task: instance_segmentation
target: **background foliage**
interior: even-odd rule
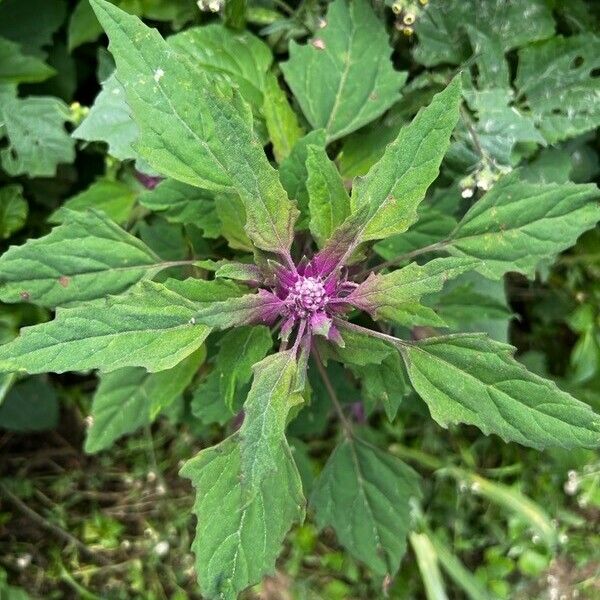
[[[599,182],[597,127],[600,123],[600,43],[598,6],[591,0],[450,0],[334,3],[232,2],[179,0],[120,0],[113,3],[145,20],[200,63],[237,85],[253,114],[257,131],[280,168],[283,187],[298,200],[304,220],[322,188],[335,190],[323,219],[305,223],[317,241],[326,239],[350,211],[344,187],[329,171],[306,178],[306,160],[320,166],[333,158],[344,180],[365,175],[405,124],[461,69],[464,103],[442,170],[408,234],[376,243],[377,254],[385,261],[441,239],[456,226],[456,218],[488,190],[498,195],[511,179],[497,179],[519,167],[519,194],[539,183]],[[189,354],[189,347],[203,340],[165,337],[147,370],[131,367],[96,378],[94,374],[0,375],[0,598],[199,598],[191,550],[193,489],[176,472],[196,450],[214,444],[239,427],[237,413],[249,387],[251,368],[271,348],[268,332],[242,327]],[[175,269],[211,269],[210,260],[251,249],[237,196],[222,189],[213,193],[170,180],[159,183],[132,143],[138,136],[100,26],[86,0],[1,0],[0,7],[0,234],[3,246],[0,261],[0,332],[4,343],[14,338],[20,327],[48,321],[54,308],[75,294],[80,301],[124,290],[135,282],[162,274],[165,264]],[[332,363],[328,372],[356,427],[371,424],[368,436],[423,474],[423,496],[411,515],[417,525],[397,578],[385,578],[387,559],[365,549],[363,557],[346,553],[335,536],[311,515],[289,535],[275,575],[245,594],[251,598],[533,598],[546,599],[597,598],[600,594],[600,460],[593,450],[528,450],[465,426],[441,429],[402,381],[357,363],[349,380]],[[520,361],[600,411],[600,233],[594,228],[575,241],[584,221],[596,220],[581,208],[571,233],[561,224],[564,252],[555,258],[534,228],[513,273],[504,278],[502,245],[486,276],[462,275],[432,298],[430,305],[457,331],[486,331],[495,339],[516,344]],[[324,387],[315,376],[311,403],[290,426],[292,451],[307,491],[335,445],[335,422]],[[63,262],[80,248],[110,242],[115,252],[104,257],[102,277],[64,276]],[[23,298],[22,276],[41,247],[25,241],[46,236],[41,250],[46,258],[46,276],[31,281]],[[155,305],[176,319],[189,319],[185,307],[156,292]],[[353,58],[348,73],[326,56],[321,47],[345,47]],[[193,173],[171,164],[188,184],[206,183],[213,172]],[[172,358],[169,343],[190,355],[171,371],[160,371]],[[121,360],[131,349],[117,340],[105,360]],[[556,197],[557,210],[574,211],[577,196]],[[451,249],[457,257],[474,251],[458,240]],[[342,470],[349,450],[342,444],[335,452]],[[251,347],[253,354],[240,362],[236,348]],[[175,125],[163,134],[185,144]],[[428,336],[427,328],[412,327],[413,337]],[[368,466],[368,451],[358,447],[357,453]],[[231,417],[220,409],[219,398],[225,398]],[[86,271],[85,256],[72,273]],[[542,213],[535,222],[547,232]],[[323,485],[313,493],[327,497]],[[63,276],[60,287],[48,283]]]

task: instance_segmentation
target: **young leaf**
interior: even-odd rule
[[[186,389],[205,357],[206,352],[200,349],[170,369],[156,373],[149,373],[143,368],[125,368],[101,375],[99,386],[94,396],[90,414],[92,419],[91,426],[87,431],[85,446],[85,452],[94,453],[109,447],[119,438],[153,422],[157,415],[166,408]]]
[[[343,441],[334,451],[317,481],[309,502],[316,513],[318,527],[332,526],[340,542],[353,556],[362,561],[378,575],[395,575],[406,549],[406,537],[410,529],[410,498],[420,496],[418,475],[399,459],[372,446],[357,438],[350,438]]]
[[[370,313],[373,317],[387,319],[407,326],[422,325],[444,325],[443,321],[429,308],[421,304],[421,296],[442,290],[445,282],[473,268],[477,264],[476,260],[465,259],[439,258],[422,265],[414,263],[385,275],[371,273],[367,279],[354,290],[347,298],[348,303]]]
[[[284,434],[288,413],[291,407],[301,401],[301,395],[297,391],[297,366],[293,353],[289,351],[269,356],[256,365],[254,380],[246,401],[244,423],[238,432],[217,446],[201,452],[183,467],[181,474],[191,479],[197,491],[195,510],[198,520],[196,536],[193,546],[196,554],[196,566],[202,594],[210,598],[236,599],[238,592],[259,581],[261,577],[272,570],[284,536],[294,522],[303,519],[304,503],[300,478]]]
[[[60,223],[67,219],[70,211],[76,211],[83,212],[89,209],[93,209],[103,212],[111,219],[117,223],[125,223],[128,219],[136,199],[137,194],[131,187],[121,182],[107,179],[98,179],[89,188],[65,201],[59,209],[52,213],[48,220],[52,223]]]
[[[321,248],[347,217],[350,213],[350,199],[335,164],[329,159],[324,148],[317,146],[308,146],[306,168],[308,176],[306,184],[309,200],[310,224],[310,231]]]
[[[454,255],[475,257],[481,259],[477,271],[490,278],[499,278],[509,271],[519,272],[531,277],[542,260],[551,261],[556,254],[573,245],[581,234],[595,225],[600,218],[600,207],[597,201],[600,193],[595,185],[529,183],[521,178],[520,172],[516,171],[504,177],[468,211],[450,237],[449,251]]]
[[[149,29],[137,18],[129,15],[104,0],[92,0],[92,5],[109,36],[111,49],[117,64],[117,75],[124,84],[128,100],[141,133],[137,148],[141,156],[158,171],[185,183],[215,190],[237,190],[246,209],[246,230],[258,248],[279,253],[286,253],[290,247],[297,210],[288,198],[253,131],[250,117],[237,100],[234,91],[221,85],[172,49],[155,30]]]
[[[16,184],[0,187],[0,237],[6,239],[13,233],[22,228],[26,221],[28,213],[28,205],[22,194],[22,187]],[[0,283],[2,278],[0,266]]]
[[[515,83],[521,97],[525,96],[528,105],[544,136],[549,143],[554,143],[583,133],[600,125],[600,108],[597,101],[598,81],[594,74],[600,66],[600,36],[589,33],[566,38],[556,36],[542,43],[525,47],[519,53],[519,66]]]
[[[436,95],[428,106],[420,111],[410,124],[402,128],[396,140],[388,145],[384,154],[364,178],[359,179],[352,192],[352,208],[355,213],[362,206],[367,206],[367,217],[357,233],[358,241],[364,241],[380,239],[405,231],[417,218],[417,208],[423,199],[429,186],[437,177],[441,162],[449,146],[451,134],[458,120],[461,97],[460,79],[456,77],[443,91]]]
[[[82,213],[64,209],[64,223],[42,238],[31,239],[21,246],[13,246],[0,257],[0,299],[4,302],[30,302],[44,306],[52,307],[76,301],[90,300],[123,291],[142,279],[152,276],[170,264],[163,261],[142,242],[122,229],[99,212],[89,211]]]
[[[234,435],[218,445],[203,451],[185,464],[180,473],[191,480],[196,490],[194,509],[197,519],[196,535],[193,546],[196,557],[196,567],[201,593],[207,598],[218,598],[224,600],[235,600],[239,592],[260,581],[263,576],[273,571],[283,540],[293,523],[301,521],[304,515],[304,501],[301,481],[287,444],[273,458],[275,469],[255,486],[245,477],[238,436]]]
[[[587,405],[558,389],[555,384],[529,372],[512,357],[513,347],[492,340],[481,334],[464,334],[426,339],[417,343],[402,345],[401,350],[411,382],[417,392],[428,405],[432,416],[440,425],[446,426],[450,423],[465,423],[477,426],[486,434],[494,433],[506,440],[537,448],[559,446],[565,448],[600,446],[600,420]]]
[[[54,321],[22,329],[20,336],[13,341],[0,346],[0,371],[22,371],[31,373],[96,370],[111,371],[130,366],[145,367],[150,373],[173,367],[202,345],[211,328],[192,322],[198,305],[157,283],[142,281],[124,296],[112,296],[72,308],[58,309]]]
[[[406,72],[395,71],[389,58],[391,51],[386,30],[382,22],[375,14],[367,0],[336,0],[330,4],[322,27],[308,44],[301,46],[292,41],[289,48],[290,59],[281,65],[286,81],[292,90],[309,122],[315,129],[322,128],[326,130],[328,141],[335,140],[361,127],[386,111],[399,97],[399,91],[407,76]]]
[[[273,150],[276,161],[280,163],[289,156],[296,142],[302,137],[303,131],[298,121],[298,117],[290,105],[286,95],[279,85],[276,76],[270,73],[266,80],[263,108],[268,133],[273,145]]]

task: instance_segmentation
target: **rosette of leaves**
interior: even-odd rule
[[[600,443],[600,419],[584,404],[527,370],[513,358],[513,348],[480,334],[454,334],[415,339],[401,333],[419,325],[443,331],[446,323],[426,301],[426,295],[440,291],[447,280],[472,270],[496,280],[509,270],[529,275],[599,221],[598,190],[592,185],[531,183],[513,171],[471,207],[444,238],[383,263],[373,265],[372,243],[405,233],[417,220],[418,208],[437,175],[459,115],[461,88],[457,77],[397,135],[367,175],[354,181],[350,195],[323,144],[351,126],[342,119],[326,136],[316,130],[300,141],[277,171],[270,163],[253,126],[253,111],[237,87],[164,41],[158,32],[104,0],[92,0],[92,6],[109,37],[118,77],[139,133],[135,152],[155,170],[177,184],[220,195],[242,210],[253,261],[224,260],[213,264],[214,278],[154,278],[168,267],[194,266],[194,260],[166,261],[99,212],[62,211],[62,224],[45,237],[10,249],[0,260],[3,302],[27,301],[58,309],[53,321],[23,329],[19,337],[0,348],[0,369],[30,373],[99,370],[102,374],[87,445],[92,452],[152,419],[186,389],[205,357],[204,342],[215,331],[232,329],[220,339],[219,356],[206,384],[232,408],[237,388],[254,377],[244,403],[242,425],[222,442],[190,459],[180,472],[196,486],[196,568],[202,594],[208,598],[231,598],[272,571],[288,530],[305,517],[306,503],[301,478],[286,436],[286,426],[297,415],[309,388],[307,372],[318,372],[340,418],[340,441],[315,483],[309,502],[319,527],[331,526],[342,544],[377,575],[392,577],[399,568],[411,527],[410,502],[420,496],[418,475],[398,458],[377,447],[350,423],[328,373],[327,362],[338,362],[354,371],[371,397],[381,401],[392,419],[408,386],[412,386],[441,426],[462,422],[527,446],[594,447]],[[293,162],[300,179],[294,195],[283,186]],[[340,114],[345,92],[340,87],[331,107]],[[324,36],[318,52],[336,36]],[[315,122],[322,118],[321,106],[313,115]]]

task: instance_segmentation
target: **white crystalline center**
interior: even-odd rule
[[[288,301],[293,307],[300,318],[306,317],[313,313],[323,309],[327,300],[327,294],[323,284],[318,278],[312,277],[300,277],[289,291]]]

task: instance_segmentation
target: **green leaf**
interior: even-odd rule
[[[372,364],[380,364],[387,357],[395,351],[390,345],[379,339],[348,329],[342,329],[341,333],[343,344],[342,346],[334,346],[329,343],[326,347],[325,356],[330,356],[336,360],[345,364],[362,366]]]
[[[286,254],[291,244],[297,211],[288,198],[253,131],[249,112],[241,106],[234,91],[217,83],[183,56],[177,55],[155,30],[149,29],[138,19],[125,13],[103,0],[92,0],[92,5],[109,36],[111,49],[117,64],[117,75],[124,85],[128,102],[142,134],[136,148],[144,159],[161,173],[188,184],[215,190],[237,190],[246,208],[246,229],[257,248]]]
[[[22,246],[13,246],[0,257],[0,299],[4,302],[19,302],[26,301],[51,307],[76,301],[90,300],[123,291],[142,279],[154,276],[159,271],[173,264],[163,261],[142,242],[122,229],[101,213],[94,211],[82,213],[64,209],[65,221],[42,238],[30,239]]]
[[[519,66],[515,83],[519,91],[519,97],[524,98],[546,140],[553,143],[573,137],[600,125],[600,108],[597,101],[598,87],[598,78],[594,75],[600,67],[600,36],[587,33],[567,38],[557,36],[539,44],[524,47],[519,53]]]
[[[197,492],[194,509],[197,519],[196,535],[193,546],[196,557],[196,569],[202,594],[207,598],[235,600],[239,592],[260,580],[266,574],[272,572],[284,538],[293,523],[303,520],[304,506],[301,480],[287,446],[274,456],[275,470],[268,474],[255,488],[244,476],[242,456],[236,435],[214,447],[203,451],[186,463],[180,473],[191,480]]]
[[[0,158],[3,169],[11,176],[26,175],[30,177],[53,177],[56,173],[57,166],[62,163],[72,163],[75,157],[74,141],[66,131],[64,125],[70,118],[69,108],[58,98],[40,96],[21,98],[8,94],[0,94],[0,122],[4,122],[4,131],[8,140],[8,146],[0,150]]]
[[[385,26],[376,15],[367,0],[336,0],[330,4],[324,21],[324,25],[306,45],[300,46],[292,41],[289,48],[290,59],[281,65],[285,78],[312,127],[325,129],[328,142],[344,136],[370,122],[386,111],[400,96],[399,91],[406,79],[408,73],[395,71],[390,60],[391,49]]]
[[[312,145],[307,148],[306,168],[308,175],[306,184],[309,200],[310,222],[310,231],[321,248],[325,243],[348,216],[350,212],[350,199],[335,164],[329,158],[324,148]]]
[[[447,280],[454,278],[478,265],[478,260],[443,258],[439,258],[422,265],[411,263],[405,267],[384,275],[373,273],[347,297],[348,303],[370,313],[375,319],[384,318],[409,327],[416,325],[444,325],[443,321],[429,308],[421,304],[421,296],[441,290]]]
[[[352,208],[355,213],[363,206],[367,207],[367,216],[358,233],[358,240],[363,241],[381,239],[407,230],[417,217],[417,208],[423,199],[428,187],[437,177],[442,159],[449,146],[450,136],[458,120],[461,97],[459,78],[455,78],[446,89],[435,96],[429,106],[421,110],[410,124],[402,128],[396,140],[387,146],[385,153],[364,178],[358,180],[352,191]]]
[[[376,406],[382,404],[389,420],[393,422],[403,398],[409,394],[411,389],[407,381],[402,361],[398,352],[393,352],[379,364],[373,363],[362,366],[356,366],[351,369],[357,375],[361,382],[361,391],[368,413]]]
[[[279,169],[279,174],[282,184],[291,199],[295,200],[302,214],[300,225],[308,225],[308,193],[306,187],[306,183],[308,175],[306,167],[309,145],[315,145],[325,148],[326,136],[325,131],[321,129],[309,132],[303,137],[299,139],[293,147],[290,154],[281,162]]]
[[[250,381],[252,374],[252,367],[266,356],[267,352],[271,349],[273,342],[268,328],[264,326],[257,326],[251,327],[247,326],[238,328],[227,333],[219,342],[220,349],[216,361],[215,370],[218,374],[220,393],[228,409],[233,409],[235,396],[239,389]]]
[[[531,277],[541,261],[549,262],[560,252],[573,245],[581,234],[595,225],[600,218],[600,207],[597,202],[600,193],[595,185],[529,183],[522,179],[520,172],[516,171],[500,179],[489,192],[472,206],[451,235],[448,251],[455,255],[475,257],[481,260],[476,269],[487,277],[495,279],[510,271],[519,272]]]
[[[301,481],[284,434],[288,413],[291,407],[302,399],[297,390],[297,366],[293,353],[289,351],[269,356],[256,365],[254,380],[246,401],[244,423],[239,431],[216,446],[201,452],[183,467],[181,474],[191,479],[198,492],[194,509],[198,520],[196,535],[193,547],[196,554],[196,568],[202,594],[209,598],[235,599],[238,592],[259,581],[262,576],[272,571],[284,537],[293,523],[303,518],[304,510]]]
[[[19,45],[6,39],[0,37],[0,84],[10,84],[29,83],[43,81],[54,75],[56,71],[41,60],[35,57],[27,55],[21,52]]]
[[[0,429],[19,432],[35,432],[53,429],[57,426],[60,414],[60,409],[57,395],[55,389],[41,377],[26,378],[12,387],[0,405]]]
[[[420,496],[418,475],[399,459],[372,446],[357,438],[347,438],[337,447],[327,462],[316,484],[309,502],[316,513],[316,520],[319,527],[332,526],[340,542],[355,558],[362,561],[378,575],[395,575],[406,549],[406,536],[410,529],[410,498]]]
[[[54,321],[22,329],[18,338],[0,347],[0,371],[22,371],[30,373],[98,370],[111,371],[130,366],[143,367],[152,372],[168,369],[179,363],[201,345],[210,332],[210,328],[192,321],[198,305],[180,296],[158,283],[143,281],[122,296],[113,296],[71,308],[57,309]]]
[[[272,53],[268,45],[249,31],[232,31],[218,22],[204,26],[191,28],[168,38],[168,43],[182,55],[188,56],[196,67],[221,77],[231,85],[237,86],[243,98],[252,106],[255,113],[261,110],[268,78],[267,73],[273,60]]]
[[[103,374],[100,379],[100,383],[94,395],[90,415],[92,420],[86,436],[85,452],[94,453],[108,448],[119,438],[153,422],[157,415],[183,393],[196,373],[207,352],[201,348],[173,367],[158,373],[149,373],[143,368],[126,368]]]
[[[28,213],[28,204],[22,194],[22,186],[15,184],[0,188],[0,237],[5,239],[9,237],[16,231],[22,228],[26,221]],[[0,282],[1,280],[1,269],[0,271]]]
[[[428,405],[433,418],[444,427],[451,423],[465,423],[475,425],[486,434],[495,433],[505,440],[537,448],[559,446],[565,448],[600,446],[600,418],[585,404],[558,389],[555,384],[529,372],[512,357],[512,346],[493,341],[482,334],[464,334],[430,338],[414,344],[402,345],[401,350],[410,379],[416,391]]]
[[[472,100],[473,108],[477,111],[478,121],[476,127],[479,143],[484,150],[501,164],[509,165],[514,163],[511,157],[514,146],[519,143],[531,142],[545,146],[545,139],[536,128],[533,119],[510,104],[510,93],[505,89],[490,89],[483,91],[477,91],[473,93]]]
[[[67,35],[69,52],[71,52],[76,48],[85,43],[95,41],[102,34],[102,28],[98,21],[88,0],[79,0],[69,19]]]
[[[200,309],[194,316],[197,322],[221,329],[247,324],[272,323],[280,313],[284,305],[283,301],[274,294],[264,289],[260,289],[257,293],[252,293],[214,303]]]
[[[123,182],[106,179],[98,179],[85,190],[65,201],[63,205],[50,216],[48,220],[52,223],[60,223],[69,219],[69,211],[85,212],[89,209],[95,209],[104,213],[111,219],[118,223],[125,223],[129,217],[137,196],[137,192]]]
[[[147,191],[140,195],[139,200],[140,204],[153,211],[160,213],[162,217],[171,223],[193,224],[202,229],[205,237],[213,239],[219,237],[221,228],[220,222],[216,211],[214,193],[170,179],[161,182],[155,189]]]
[[[116,74],[112,73],[102,84],[102,89],[96,98],[87,116],[79,126],[72,134],[74,138],[87,141],[101,141],[108,144],[108,151],[110,155],[120,160],[136,159],[138,155],[133,146],[139,136],[139,129],[133,119],[132,113],[126,101],[124,88],[117,79]]]
[[[43,56],[42,48],[51,44],[53,40],[53,35],[60,27],[64,21],[67,7],[65,0],[28,0],[24,3],[20,0],[1,0],[0,5],[0,35],[19,44],[26,53],[39,56]]]
[[[273,150],[276,161],[280,163],[287,158],[298,140],[302,137],[303,131],[298,121],[298,117],[290,105],[285,93],[281,88],[275,76],[271,74],[267,77],[265,85],[263,109],[268,133],[273,145]]]
[[[247,0],[224,0],[224,19],[227,26],[239,30],[243,29],[246,23]]]
[[[244,205],[239,196],[234,195],[219,194],[215,196],[215,207],[220,223],[221,234],[228,242],[229,246],[233,249],[252,252],[254,248],[252,243],[245,229],[246,215]]]

